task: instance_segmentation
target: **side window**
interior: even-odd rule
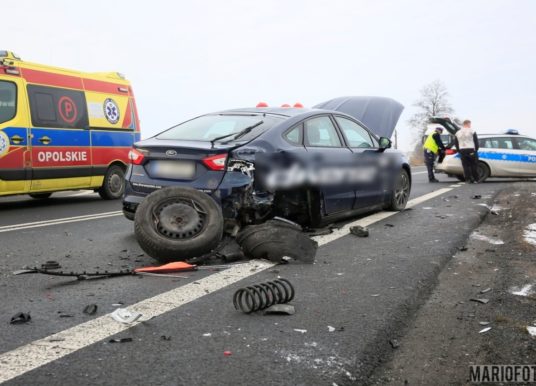
[[[38,127],[71,128],[85,128],[89,126],[87,109],[85,96],[83,92],[74,90],[51,87],[28,85],[27,87],[30,104],[32,122],[33,126]]]
[[[306,146],[319,147],[341,147],[342,145],[335,128],[331,120],[328,116],[320,116],[322,117],[313,118],[305,121],[304,127]]]
[[[529,138],[517,138],[517,140],[518,148],[521,150],[536,151],[536,140]]]
[[[5,81],[0,81],[0,123],[8,121],[15,117],[16,113],[17,88],[15,84],[11,82]]]
[[[352,121],[345,118],[336,116],[335,118],[346,138],[350,147],[359,148],[369,148],[374,147],[371,137],[367,130],[366,130],[356,123]]]
[[[302,125],[298,125],[289,131],[283,136],[285,140],[294,145],[301,145],[302,141],[301,136],[301,131]]]
[[[508,138],[506,137],[504,138],[497,138],[498,142],[498,148],[501,149],[513,149],[514,147],[512,138]]]

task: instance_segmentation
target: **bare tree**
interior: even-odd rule
[[[420,163],[422,159],[421,139],[426,130],[430,118],[434,116],[449,115],[453,114],[454,110],[448,100],[449,94],[445,85],[440,80],[436,80],[423,87],[420,91],[420,98],[412,104],[419,110],[408,120],[408,124],[416,131],[413,131],[417,134],[416,143],[411,157],[414,163]]]

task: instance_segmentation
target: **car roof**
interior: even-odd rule
[[[531,138],[532,140],[532,137],[526,135],[518,134],[501,133],[495,134],[487,133],[485,134],[478,134],[478,137],[481,138],[500,137],[514,137]]]
[[[239,113],[262,114],[266,114],[282,116],[287,117],[291,117],[299,115],[313,111],[313,109],[305,108],[266,107],[267,108],[240,108],[221,111],[218,113],[223,113],[227,114],[232,113]],[[314,111],[320,111],[315,109]]]

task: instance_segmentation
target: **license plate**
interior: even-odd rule
[[[193,177],[195,173],[195,165],[193,162],[183,161],[153,161],[153,174],[157,177],[165,178],[170,179],[188,179]]]

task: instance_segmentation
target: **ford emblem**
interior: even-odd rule
[[[167,156],[176,156],[177,154],[178,153],[174,150],[167,150],[166,153]]]

